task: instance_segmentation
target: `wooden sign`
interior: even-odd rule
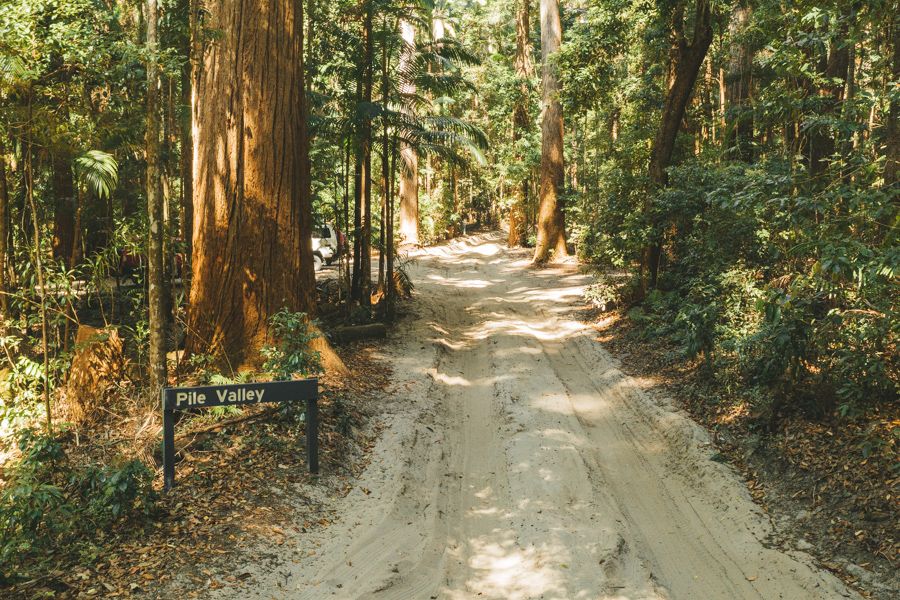
[[[175,388],[166,388],[162,390],[163,429],[163,463],[164,489],[168,492],[174,485],[175,480],[174,463],[175,454],[174,443],[174,412],[192,409],[219,406],[234,406],[260,403],[305,401],[306,405],[307,460],[310,473],[318,473],[318,378],[310,378],[301,380],[210,386]]]

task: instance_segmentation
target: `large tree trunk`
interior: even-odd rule
[[[687,41],[683,16],[684,7],[680,4],[674,12],[673,35],[673,45],[671,49],[671,61],[670,84],[665,100],[659,128],[653,142],[649,167],[649,176],[655,187],[665,187],[668,182],[666,169],[670,166],[677,136],[700,69],[712,40],[711,11],[709,0],[698,0],[695,6],[692,41]],[[662,248],[659,229],[661,224],[656,223],[656,239],[652,239],[644,252],[642,269],[643,273],[642,284],[644,291],[655,286],[657,278]],[[651,207],[649,199],[644,208],[648,212]]]
[[[415,245],[419,244],[419,209],[418,186],[418,155],[415,149],[406,143],[401,143],[401,157],[399,191],[400,200],[399,219],[400,238],[403,243]],[[415,30],[412,24],[403,19],[400,23],[401,36],[404,41],[404,46],[400,58],[399,73],[404,76],[409,69],[415,52]],[[404,97],[403,105],[412,104],[406,100],[411,99],[416,93],[415,84],[410,80],[405,80],[401,86],[400,93]],[[411,110],[404,107],[404,111]]]
[[[563,133],[563,118],[559,95],[558,75],[554,60],[561,44],[561,25],[558,0],[541,0],[542,98],[543,109],[542,132],[542,150],[540,174],[539,211],[537,225],[537,239],[533,261],[539,264],[548,261],[552,250],[554,261],[567,256],[562,194],[564,186]]]
[[[516,54],[514,63],[516,75],[519,81],[519,93],[513,112],[513,140],[514,144],[529,130],[531,122],[529,111],[530,81],[533,76],[533,65],[531,57],[530,30],[530,10],[531,0],[519,0],[517,8],[516,23]],[[508,247],[515,247],[523,244],[525,236],[525,208],[528,202],[530,184],[527,175],[516,185],[509,213]],[[524,158],[519,156],[520,161]]]
[[[729,31],[732,42],[726,79],[726,100],[728,105],[726,131],[726,143],[736,159],[748,162],[753,161],[753,144],[754,122],[750,104],[750,96],[752,82],[751,75],[753,56],[753,51],[747,40],[742,37],[746,35],[753,8],[745,1],[736,4],[733,9]]]
[[[156,389],[165,385],[167,377],[166,352],[166,316],[164,280],[165,265],[163,247],[165,231],[163,199],[160,188],[159,137],[160,130],[158,96],[157,25],[157,0],[147,0],[146,46],[148,55],[147,76],[147,86],[146,169],[146,189],[149,232],[148,255],[149,311],[149,367],[151,386]]]
[[[302,4],[291,0],[218,0],[205,3],[207,23],[220,36],[210,44],[197,82],[194,121],[195,132],[193,260],[187,347],[188,352],[211,352],[227,358],[233,368],[259,363],[259,348],[267,342],[267,320],[280,308],[311,313],[315,310],[315,289],[310,234],[310,202],[305,135],[304,108]]]

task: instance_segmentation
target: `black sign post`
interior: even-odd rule
[[[177,388],[166,388],[162,390],[163,432],[163,463],[164,489],[168,492],[174,485],[175,481],[174,412],[198,408],[277,402],[294,402],[302,400],[306,402],[306,444],[308,468],[311,473],[318,473],[318,378],[310,378],[301,380],[226,385]]]

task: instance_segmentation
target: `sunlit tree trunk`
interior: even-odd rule
[[[406,143],[402,143],[400,151],[401,155],[399,190],[399,231],[402,242],[409,244],[419,244],[419,208],[418,185],[418,155],[415,149]],[[415,52],[415,30],[412,24],[403,19],[400,23],[401,36],[404,41],[400,59],[399,72],[404,75],[409,68]],[[416,92],[415,84],[410,79],[405,79],[400,89],[400,94],[405,98],[411,98]]]
[[[193,205],[193,139],[191,115],[194,109],[194,83],[199,72],[198,65],[200,58],[200,30],[198,0],[181,0],[188,13],[188,32],[185,38],[186,47],[184,49],[189,60],[183,65],[181,75],[181,156],[180,173],[182,182],[181,191],[181,228],[180,233],[184,246],[185,257],[192,257]],[[190,289],[189,264],[183,265],[182,278],[185,292],[189,297]]]
[[[194,240],[187,352],[211,352],[228,359],[231,366],[254,365],[259,362],[259,348],[267,342],[267,320],[281,308],[309,313],[315,311],[315,289],[310,236],[310,199],[307,172],[303,47],[302,4],[293,0],[220,0],[205,3],[208,26],[219,35],[206,51],[196,88],[194,190]]]
[[[712,40],[712,18],[709,0],[698,0],[695,5],[692,40],[688,40],[685,34],[684,5],[678,5],[674,11],[673,18],[671,58],[671,74],[660,123],[652,145],[649,167],[649,177],[656,188],[666,187],[668,181],[666,169],[670,166],[677,136],[700,69]],[[656,286],[662,247],[659,229],[661,224],[657,224],[656,236],[644,251],[642,286],[644,290]],[[644,208],[648,212],[651,207],[649,198]]]
[[[564,186],[563,133],[563,116],[559,96],[559,86],[557,69],[554,60],[561,44],[561,24],[558,0],[540,0],[541,22],[542,80],[542,150],[540,174],[539,209],[537,223],[537,238],[533,262],[544,263],[550,258],[551,250],[556,261],[567,256],[562,194]]]
[[[513,112],[513,140],[514,144],[526,134],[531,124],[529,111],[530,81],[533,76],[533,63],[531,58],[530,29],[530,10],[531,0],[519,0],[517,5],[516,24],[516,54],[514,63],[516,75],[519,80],[518,96]],[[528,202],[530,184],[526,175],[516,187],[509,213],[508,246],[513,247],[522,245],[525,235],[525,207]],[[524,158],[519,156],[520,161]]]

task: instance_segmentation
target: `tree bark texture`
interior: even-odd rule
[[[399,190],[399,235],[402,243],[419,245],[419,208],[418,185],[418,155],[415,149],[405,142],[401,144],[400,152],[401,156]],[[399,71],[402,77],[409,70],[415,51],[415,30],[413,25],[405,20],[400,20],[401,37],[405,43],[400,58]],[[400,88],[400,94],[404,97],[403,106],[410,104],[404,98],[412,98],[416,92],[416,85],[409,79],[405,79]],[[410,111],[408,107],[403,111]]]
[[[9,287],[8,276],[8,262],[7,258],[8,254],[10,201],[7,177],[5,140],[0,134],[0,318],[5,318],[8,314],[8,297],[6,293]]]
[[[553,62],[561,44],[561,24],[558,0],[541,0],[542,100],[543,107],[542,132],[542,150],[540,174],[539,209],[537,223],[537,239],[533,261],[539,264],[548,261],[552,250],[555,261],[567,256],[562,194],[564,187],[563,130],[563,116],[559,96],[558,68]]]
[[[151,386],[155,389],[165,385],[167,377],[166,352],[166,323],[164,276],[165,269],[163,247],[165,229],[163,199],[160,187],[159,141],[160,129],[158,86],[157,33],[158,13],[156,0],[146,0],[146,43],[148,55],[147,76],[147,124],[145,141],[146,151],[146,189],[149,233],[148,250],[149,353],[148,357]]]
[[[530,81],[533,76],[533,63],[531,58],[530,29],[530,10],[531,0],[519,0],[516,17],[516,54],[514,64],[516,76],[519,80],[519,94],[513,112],[513,139],[514,143],[521,139],[531,126],[529,111]],[[525,218],[525,207],[528,202],[530,186],[527,175],[515,187],[509,215],[508,247],[521,246],[524,241],[526,225]],[[519,160],[524,160],[520,155]]]
[[[259,349],[268,342],[267,327],[269,317],[281,308],[312,313],[315,308],[315,291],[310,234],[310,202],[307,157],[303,68],[302,4],[293,0],[217,0],[205,3],[208,26],[221,34],[206,47],[197,83],[194,122],[194,207],[192,275],[187,344],[188,352],[209,352],[228,359],[233,368],[259,363]]]

